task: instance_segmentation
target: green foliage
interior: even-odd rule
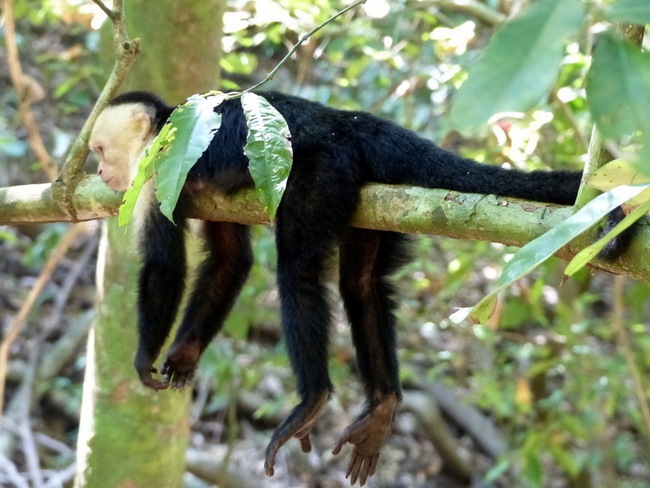
[[[556,227],[521,248],[508,263],[499,278],[498,287],[478,303],[471,312],[472,317],[483,322],[488,320],[493,311],[497,293],[531,271],[561,248],[588,229],[614,209],[645,190],[648,186],[620,186],[600,195]],[[586,264],[585,255],[581,255],[572,268],[572,274]],[[590,251],[595,256],[609,240],[604,240]],[[628,224],[632,223],[631,219]]]
[[[291,168],[292,162],[292,152],[289,129],[282,115],[264,98],[251,92],[243,94],[241,101],[248,128],[247,142],[244,150],[249,160],[249,171],[255,183],[256,189],[265,208],[273,220],[284,192]]]
[[[144,184],[149,178],[153,177],[157,197],[161,211],[169,220],[173,221],[173,212],[189,171],[203,153],[219,128],[222,118],[213,111],[225,98],[222,93],[211,93],[204,96],[198,95],[193,96],[175,110],[170,117],[169,121],[154,140],[150,149],[141,161],[133,183],[125,194],[124,203],[120,210],[119,222],[122,226],[130,220],[135,204]]]
[[[484,123],[497,112],[528,110],[537,105],[549,92],[557,76],[558,68],[563,58],[566,40],[581,28],[585,17],[585,10],[579,0],[546,0],[534,3],[520,16],[508,22],[495,34],[477,62],[469,71],[468,78],[463,84],[456,97],[451,114],[459,130],[466,131]]]
[[[605,13],[605,17],[612,22],[617,22],[633,24],[650,24],[650,9],[646,0],[617,0]]]

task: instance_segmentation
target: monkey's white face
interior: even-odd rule
[[[145,106],[133,103],[107,107],[98,117],[93,128],[89,141],[89,149],[95,153],[99,159],[98,174],[109,187],[115,190],[122,191],[126,190],[137,170],[137,164],[145,149],[154,136],[151,118]]]

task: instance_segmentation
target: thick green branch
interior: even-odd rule
[[[369,185],[362,190],[362,201],[352,223],[358,227],[417,234],[434,234],[462,239],[485,240],[517,246],[521,246],[547,231],[572,214],[572,209],[474,194],[466,194],[443,190],[383,185]],[[53,200],[51,184],[19,186],[0,189],[0,225],[33,222],[68,221],[72,220]],[[190,216],[203,219],[239,222],[246,224],[267,224],[269,219],[254,191],[243,191],[228,197],[204,189],[194,195]],[[72,200],[77,220],[91,220],[117,214],[122,195],[109,189],[98,177],[86,177],[79,184]],[[645,257],[650,251],[650,226],[645,222],[640,224],[638,235],[631,249],[623,258],[611,263],[594,263],[594,267],[650,282],[650,263]],[[576,251],[563,248],[556,255],[564,259],[570,259]]]

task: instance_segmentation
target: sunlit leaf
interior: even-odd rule
[[[248,127],[247,143],[244,149],[249,161],[249,170],[261,200],[272,220],[281,201],[292,164],[292,152],[289,129],[283,117],[266,99],[253,93],[245,93],[242,97],[242,104]]]
[[[638,170],[638,164],[632,163],[622,159],[618,159],[610,162],[598,169],[592,176],[589,181],[589,185],[604,192],[622,185],[633,185],[650,183],[650,176]],[[627,202],[630,205],[639,205],[646,201],[650,198],[650,189],[646,189],[638,195]]]
[[[455,127],[465,131],[484,123],[495,113],[506,111],[523,111],[534,107],[548,94],[556,78],[559,66],[563,58],[565,41],[580,29],[585,17],[584,8],[578,0],[545,0],[534,3],[520,16],[506,23],[494,36],[476,63],[469,71],[468,78],[461,87],[455,98],[451,113]]]
[[[171,129],[172,127],[169,123],[164,125],[159,133],[145,153],[139,163],[137,172],[132,183],[126,191],[123,197],[123,202],[119,210],[118,223],[121,226],[126,225],[131,219],[137,201],[144,185],[153,175],[153,161],[164,149],[168,145],[173,141],[175,131]]]
[[[156,191],[156,197],[160,203],[160,210],[169,219],[173,221],[173,213],[188,173],[192,167],[207,148],[221,124],[221,115],[215,113],[214,108],[220,104],[226,97],[222,94],[206,96],[196,95],[191,97],[174,111],[170,117],[170,125],[176,129],[173,142],[154,159],[154,176]]]

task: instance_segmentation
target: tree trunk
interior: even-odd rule
[[[116,218],[109,218],[104,224],[97,269],[97,321],[88,341],[88,353],[77,454],[78,468],[75,487],[127,486],[132,487],[176,487],[182,484],[189,430],[188,419],[191,392],[149,391],[140,384],[133,365],[137,342],[136,311],[136,289],[138,261],[135,251],[135,237],[118,226]],[[134,0],[126,8],[129,34],[142,39],[142,54],[129,78],[128,89],[143,89],[156,92],[173,103],[182,101],[191,94],[218,88],[223,2],[219,0],[198,2],[158,1],[154,3]]]

